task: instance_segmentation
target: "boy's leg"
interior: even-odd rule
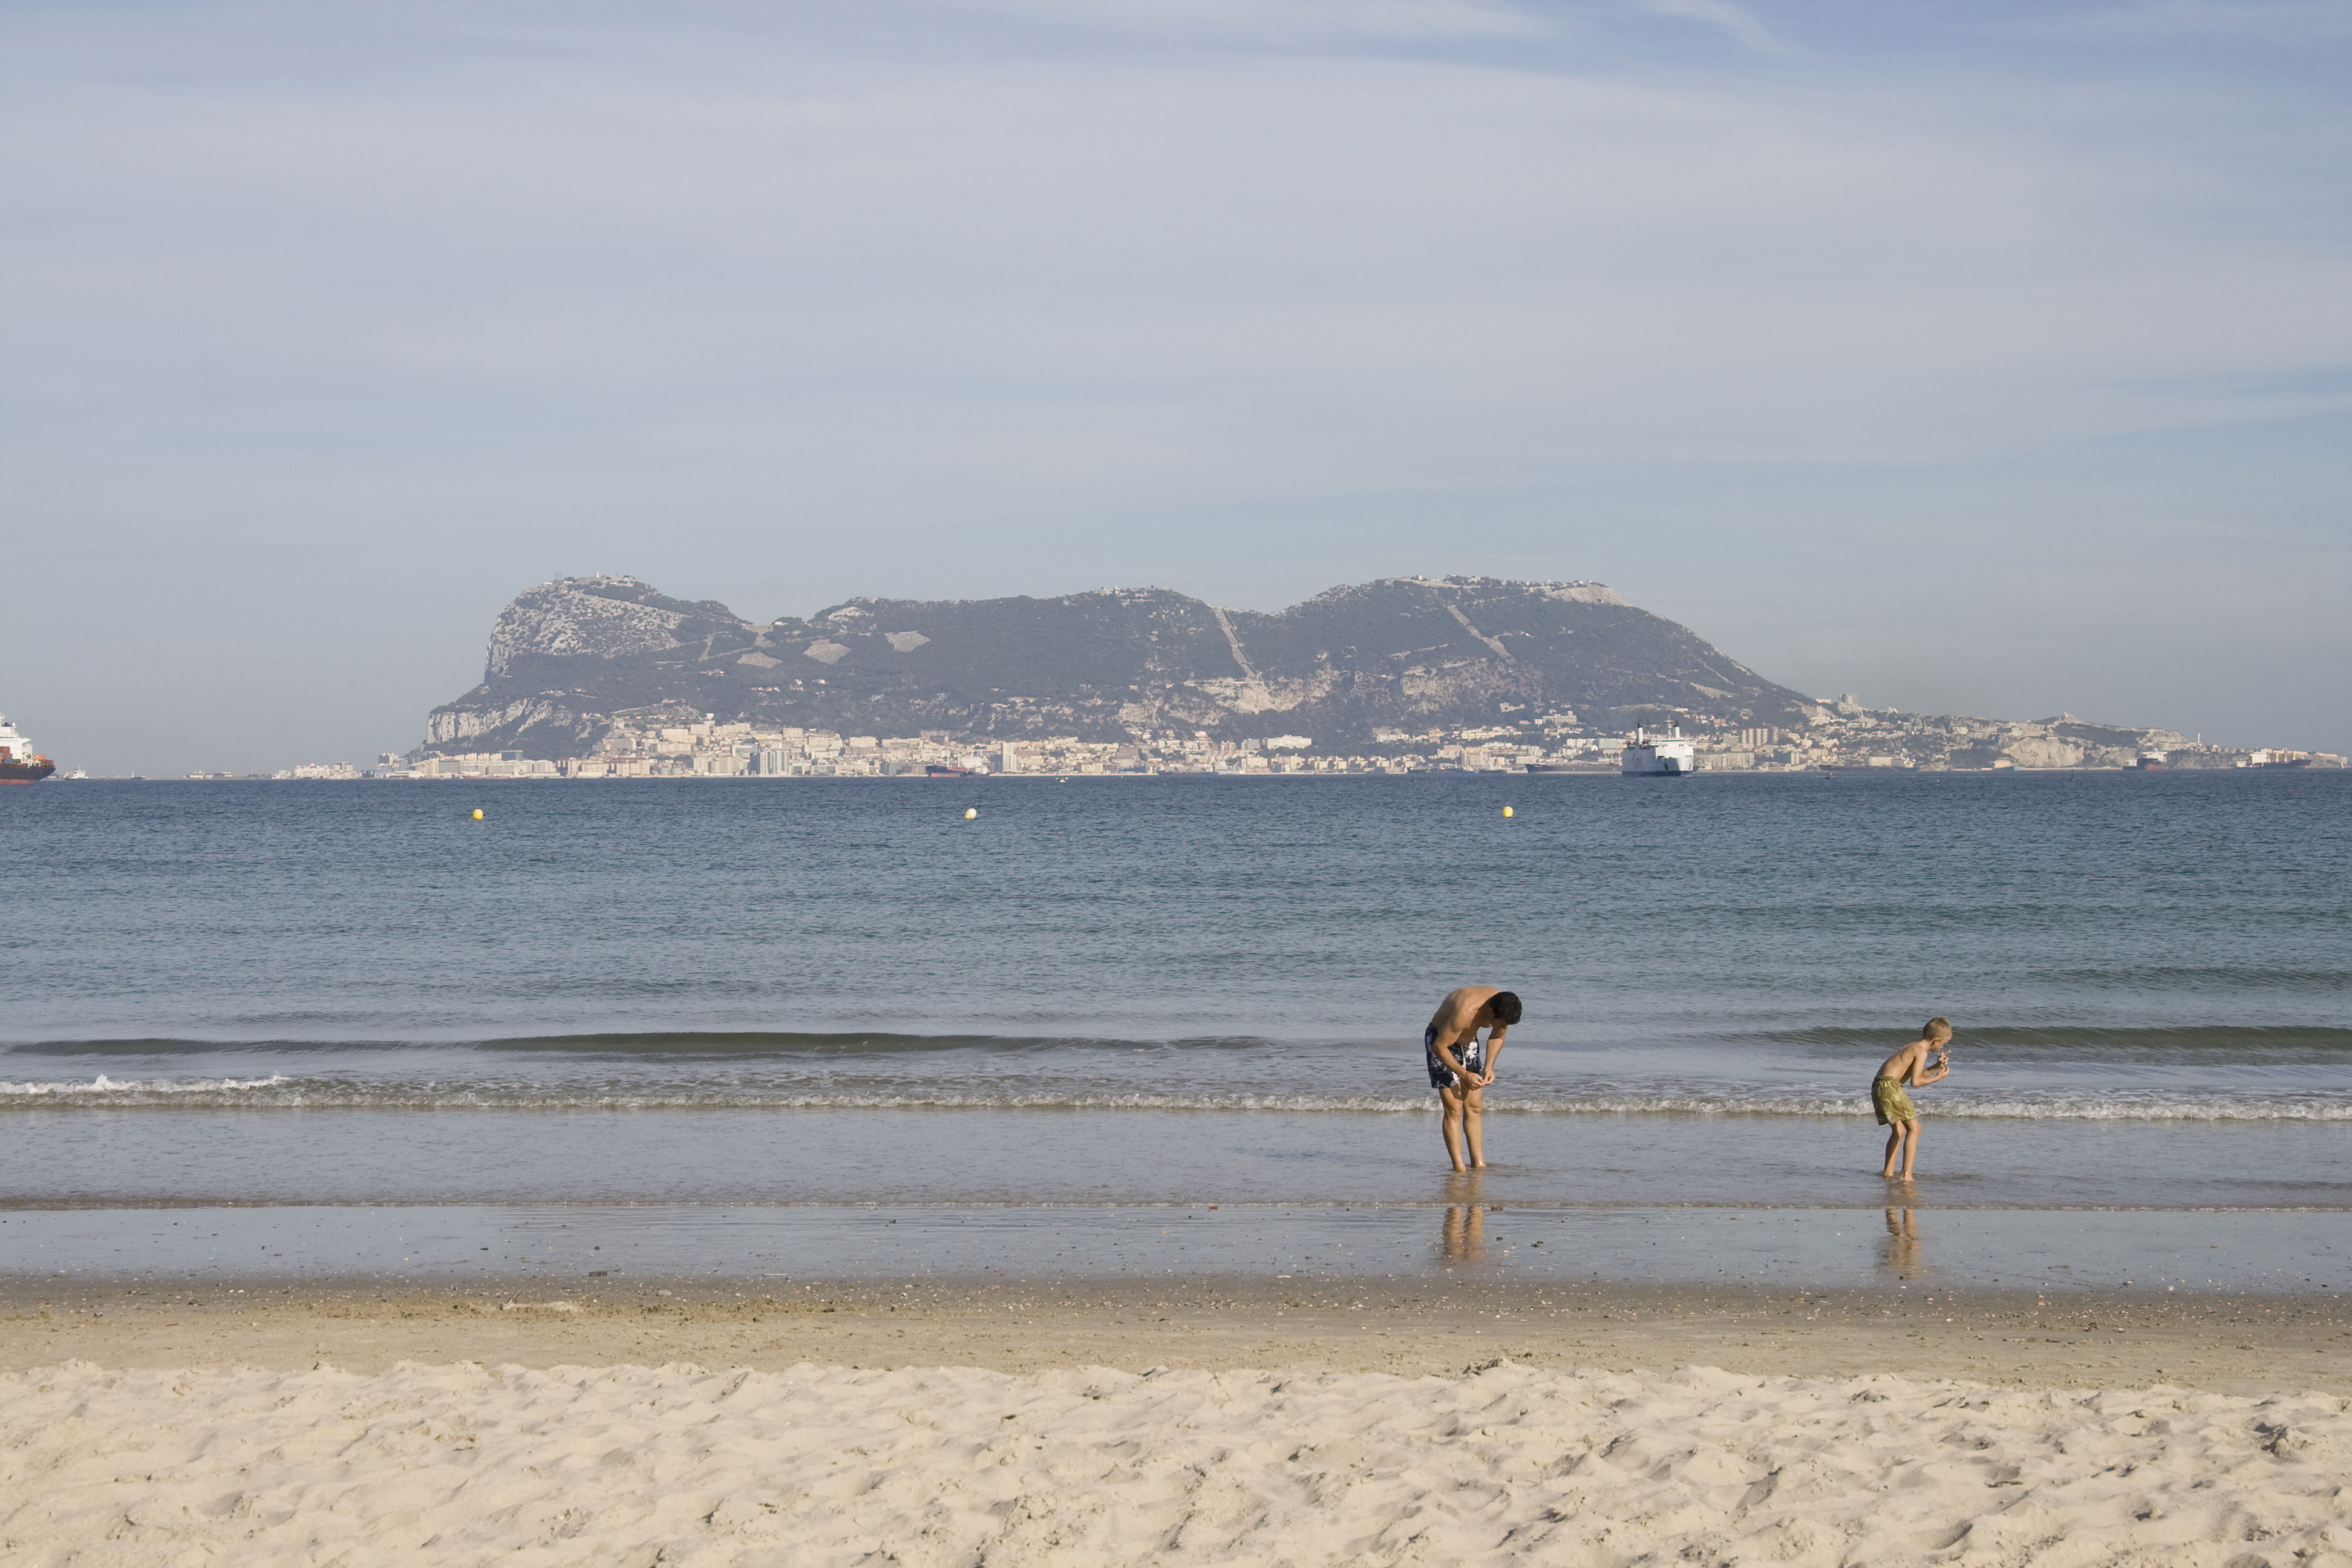
[[[1454,1170],[1459,1172],[1465,1170],[1462,1149],[1464,1108],[1463,1089],[1458,1087],[1442,1087],[1440,1090],[1442,1120],[1441,1129],[1443,1141]]]
[[[1883,1162],[1882,1177],[1891,1179],[1895,1175],[1897,1168],[1897,1158],[1903,1143],[1905,1123],[1898,1121],[1889,1122],[1889,1131]]]
[[[1907,1132],[1905,1144],[1901,1173],[1902,1179],[1911,1179],[1923,1123],[1916,1119],[1901,1124]]]
[[[1487,1166],[1484,1159],[1482,1136],[1483,1087],[1469,1087],[1463,1093],[1465,1139],[1471,1168],[1484,1170]]]

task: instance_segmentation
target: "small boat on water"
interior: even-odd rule
[[[2168,769],[2168,754],[2162,751],[2144,751],[2137,754],[2136,768],[2142,772],[2165,771]]]
[[[29,742],[4,715],[0,715],[0,784],[30,784],[45,779],[57,771],[54,763],[46,756],[34,752]]]
[[[1637,730],[1620,753],[1621,776],[1684,776],[1697,771],[1694,743],[1681,736],[1679,726],[1669,726],[1664,736],[1652,737],[1645,729]]]
[[[928,765],[926,771],[928,776],[935,778],[959,778],[975,776],[976,770],[963,765],[933,763]]]

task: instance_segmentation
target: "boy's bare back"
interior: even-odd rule
[[[1454,989],[1442,1001],[1430,1022],[1430,1027],[1435,1031],[1439,1043],[1450,1046],[1475,1033],[1478,1015],[1494,997],[1501,994],[1501,988],[1490,985],[1467,985]],[[1504,1030],[1498,1028],[1496,1033],[1498,1039]]]

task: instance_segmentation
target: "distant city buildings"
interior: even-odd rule
[[[1454,772],[1614,772],[1629,725],[1605,731],[1563,711],[1505,724],[1441,730],[1376,729],[1360,749],[1318,748],[1311,736],[1290,734],[1232,741],[1167,731],[1113,742],[1063,737],[981,737],[935,731],[898,737],[718,721],[685,714],[614,723],[593,754],[536,758],[520,751],[385,753],[367,769],[346,763],[307,764],[278,773],[279,779],[523,779],[883,777],[935,773],[1058,776],[1169,773],[1291,775]],[[2071,716],[2017,722],[1865,709],[1852,693],[1818,704],[1805,727],[1709,727],[1691,714],[1645,711],[1641,721],[1681,723],[1704,772],[2312,767],[2343,766],[2344,759],[2330,753],[2213,747],[2168,731],[2124,730],[2085,723]]]

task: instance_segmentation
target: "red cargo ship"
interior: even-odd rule
[[[35,784],[47,777],[56,771],[54,763],[47,757],[32,752],[30,743],[4,716],[0,716],[0,784]]]

